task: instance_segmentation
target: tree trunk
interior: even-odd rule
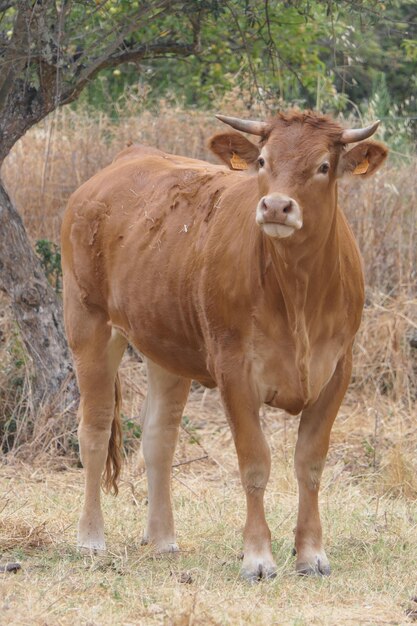
[[[31,400],[34,410],[47,402],[50,407],[60,411],[65,406],[69,408],[76,396],[73,372],[69,353],[63,329],[61,304],[46,277],[38,259],[33,251],[22,221],[0,180],[0,288],[7,293],[10,299],[14,317],[18,324],[21,336],[33,365]]]

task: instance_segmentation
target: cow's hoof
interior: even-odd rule
[[[141,541],[141,545],[151,545],[154,549],[157,554],[174,554],[179,552],[179,548],[176,542],[159,541],[149,540],[145,535]]]
[[[159,544],[156,546],[156,550],[158,554],[175,554],[179,552],[179,548],[177,544],[175,543],[162,543],[164,544]]]
[[[91,544],[93,545],[82,545],[78,544],[77,549],[80,554],[87,556],[105,556],[107,552],[104,544],[97,545]]]
[[[299,575],[306,576],[317,576],[321,577],[325,576],[329,576],[332,571],[326,557],[317,557],[313,563],[309,562],[304,562],[300,561],[296,563],[296,571]]]
[[[106,552],[106,546],[102,519],[97,519],[83,513],[80,518],[77,534],[77,547],[80,553],[87,555],[98,555],[103,556]]]
[[[272,559],[260,559],[256,561],[254,560],[245,564],[245,558],[240,574],[241,578],[250,583],[256,583],[262,580],[269,580],[275,578],[277,574],[277,570],[276,565]]]

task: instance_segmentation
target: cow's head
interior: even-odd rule
[[[322,228],[330,222],[337,203],[337,180],[346,175],[355,175],[365,178],[375,173],[387,156],[388,150],[383,144],[367,140],[377,129],[379,121],[365,128],[346,130],[329,117],[307,112],[292,111],[287,113],[282,113],[269,122],[252,121],[218,115],[218,119],[234,128],[261,137],[257,146],[241,134],[234,132],[220,133],[211,138],[209,145],[212,151],[232,169],[251,169],[258,172],[259,200],[256,209],[256,221],[265,234],[275,238],[286,238],[302,228],[306,230]],[[348,151],[347,143],[358,143]]]

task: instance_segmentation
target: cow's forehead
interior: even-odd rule
[[[291,115],[282,114],[271,120],[263,145],[268,145],[268,153],[294,158],[307,159],[314,158],[321,153],[334,151],[343,147],[340,141],[343,129],[339,124],[330,118],[307,113],[296,113]]]

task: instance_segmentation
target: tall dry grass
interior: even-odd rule
[[[400,160],[392,160],[374,177],[365,183],[354,180],[341,185],[340,200],[356,235],[364,259],[367,287],[367,298],[362,325],[356,343],[351,394],[369,399],[384,398],[405,408],[411,416],[417,393],[417,350],[410,341],[417,335],[417,298],[416,289],[417,247],[415,241],[417,218],[417,158]],[[206,112],[187,111],[162,105],[158,112],[125,110],[117,122],[102,113],[91,114],[87,111],[59,110],[23,137],[16,145],[4,164],[2,174],[6,186],[22,216],[32,241],[46,239],[58,243],[61,219],[69,195],[84,181],[114,158],[115,154],[130,142],[142,142],[175,153],[212,160],[206,146],[208,137],[221,128],[213,115]],[[0,414],[11,423],[2,449],[32,437],[33,425],[24,427],[25,420],[30,423],[30,409],[25,402],[25,390],[30,383],[24,355],[20,346],[17,332],[3,296],[0,306]],[[62,440],[55,444],[64,455],[74,449],[72,431],[63,445]],[[236,113],[235,102],[225,102],[225,112]],[[16,420],[15,415],[24,416],[24,420]]]

